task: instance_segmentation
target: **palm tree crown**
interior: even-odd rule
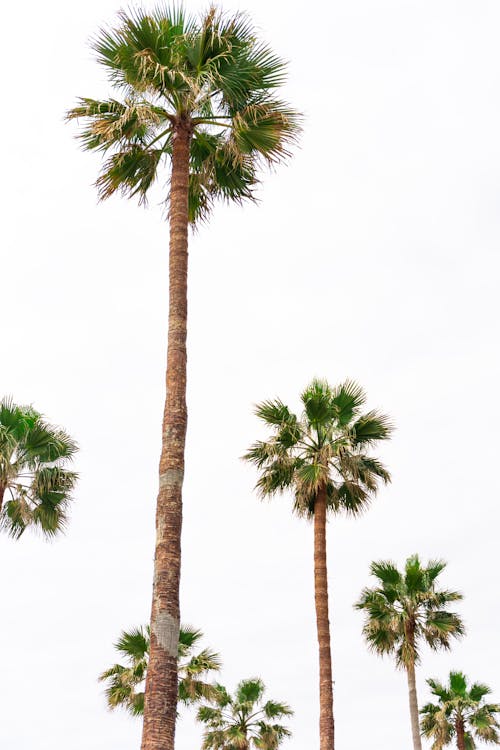
[[[335,513],[343,511],[354,516],[362,512],[377,489],[379,481],[388,482],[390,478],[388,471],[377,459],[368,455],[367,449],[390,436],[391,426],[387,417],[375,411],[360,413],[366,398],[360,386],[349,380],[333,389],[323,380],[313,380],[300,396],[305,410],[300,419],[279,399],[263,402],[256,407],[256,414],[275,432],[270,440],[255,442],[244,458],[256,465],[260,472],[257,487],[262,497],[292,489],[294,496],[294,511],[301,516],[313,517],[318,491],[323,487],[326,491],[327,510]]]
[[[467,678],[462,672],[450,672],[448,683],[446,686],[436,680],[431,679],[427,680],[433,694],[438,699],[437,703],[428,703],[421,710],[421,729],[424,736],[434,740],[431,750],[441,750],[455,739],[459,750],[472,750],[476,747],[475,739],[488,743],[500,744],[499,729],[500,725],[495,714],[500,714],[500,705],[486,703],[484,699],[491,691],[489,687],[480,683],[473,683],[469,688]]]
[[[207,726],[203,738],[202,750],[248,750],[252,747],[262,750],[277,750],[283,740],[291,735],[290,731],[279,722],[286,717],[291,716],[293,712],[288,705],[270,700],[264,701],[265,687],[261,679],[255,678],[241,681],[232,697],[222,685],[217,685],[211,705],[203,705],[198,710],[197,719]]]
[[[41,530],[45,536],[51,537],[64,529],[67,519],[67,509],[78,475],[65,468],[71,461],[77,449],[77,445],[65,431],[46,422],[40,414],[30,406],[18,406],[9,398],[4,398],[0,403],[0,526],[15,538],[19,538],[28,527]]]
[[[125,658],[127,665],[115,664],[100,675],[98,680],[108,682],[105,692],[109,708],[123,707],[134,716],[142,715],[144,711],[144,684],[148,666],[150,643],[149,626],[123,631],[115,646],[116,650]],[[178,658],[178,700],[187,706],[204,698],[209,700],[214,694],[214,687],[205,681],[207,675],[220,669],[221,663],[219,655],[205,648],[194,655],[193,649],[203,637],[202,632],[189,626],[181,626],[179,635]]]
[[[441,648],[449,649],[451,638],[462,636],[465,630],[460,616],[448,609],[448,604],[462,599],[462,595],[456,591],[437,588],[437,577],[447,565],[442,561],[430,561],[426,567],[422,565],[417,554],[407,559],[403,573],[390,561],[372,562],[371,572],[378,580],[379,585],[374,588],[365,588],[355,606],[366,613],[363,633],[370,648],[380,654],[393,654],[399,667],[403,668],[419,662],[419,642],[424,641],[434,650]]]
[[[259,162],[273,164],[285,159],[300,130],[300,116],[274,93],[285,81],[286,64],[258,39],[254,29],[245,14],[227,15],[213,6],[198,20],[187,16],[181,6],[160,6],[150,12],[140,9],[119,13],[119,27],[101,30],[93,42],[98,62],[106,68],[111,83],[121,97],[102,100],[83,98],[68,113],[68,119],[82,118],[88,122],[79,135],[84,148],[110,154],[97,181],[100,197],[105,199],[118,190],[127,196],[137,196],[142,203],[157,177],[160,166],[171,158],[174,138],[179,127],[188,129],[190,136],[189,217],[192,222],[206,218],[216,198],[239,201],[253,198]]]

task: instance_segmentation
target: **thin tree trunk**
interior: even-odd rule
[[[412,663],[406,667],[407,674],[409,695],[409,703],[411,722],[413,744],[414,750],[422,750],[419,720],[419,715],[417,695],[416,687],[415,668],[414,664]]]
[[[328,589],[326,543],[326,489],[322,488],[318,493],[315,504],[314,513],[314,574],[317,633],[319,649],[319,683],[320,705],[320,750],[334,750],[333,689],[328,602]]]
[[[186,390],[187,279],[188,261],[188,193],[191,122],[179,118],[174,131],[170,196],[169,297],[168,341],[166,384],[166,398],[164,410],[156,519],[156,540],[151,621],[150,655],[146,679],[142,750],[174,750],[174,744],[178,688],[177,665],[180,620],[179,595],[181,554],[182,488],[184,472],[184,454],[187,423]]]
[[[457,746],[458,750],[465,750],[465,732],[463,719],[461,717],[457,717],[455,725],[456,731],[457,742]]]
[[[2,510],[4,497],[6,487],[2,485],[0,485],[0,511]]]

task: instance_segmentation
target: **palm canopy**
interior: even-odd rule
[[[424,736],[434,740],[431,750],[441,750],[461,734],[464,750],[474,750],[476,739],[487,743],[500,744],[499,725],[496,714],[500,714],[500,704],[490,704],[483,699],[492,692],[489,687],[480,683],[473,683],[469,688],[467,676],[460,672],[450,672],[448,684],[444,685],[436,680],[428,678],[427,682],[433,695],[439,700],[435,703],[428,703],[421,710],[421,731]]]
[[[343,511],[354,516],[363,511],[376,490],[380,481],[386,483],[390,481],[390,475],[383,465],[368,453],[368,449],[380,441],[389,438],[392,428],[388,418],[376,411],[362,412],[366,397],[362,388],[350,380],[332,388],[326,381],[315,379],[300,396],[304,407],[302,417],[298,417],[279,399],[262,402],[256,408],[256,415],[274,431],[269,441],[256,441],[243,458],[255,464],[260,472],[257,488],[262,496],[270,496],[292,488],[294,495],[294,511],[300,515],[313,516],[318,490],[326,489],[327,509],[333,512]]]
[[[232,697],[223,685],[217,685],[215,693],[210,705],[203,705],[198,710],[197,719],[208,727],[204,731],[202,750],[248,750],[252,747],[262,750],[276,750],[285,738],[291,736],[291,732],[279,721],[294,714],[288,705],[270,700],[264,701],[265,686],[260,678],[253,678],[240,681]]]
[[[149,660],[150,638],[150,630],[148,626],[141,626],[128,631],[123,631],[115,645],[116,649],[125,660],[127,665],[115,664],[100,675],[99,680],[107,683],[105,694],[109,708],[123,707],[134,716],[141,716],[144,711],[144,684]],[[178,650],[178,700],[187,706],[204,698],[211,698],[215,692],[213,686],[205,681],[208,674],[220,669],[221,663],[219,655],[205,648],[197,653],[193,653],[196,646],[203,637],[203,632],[185,625],[180,627]]]
[[[392,561],[372,562],[371,573],[379,580],[375,588],[365,588],[355,607],[367,613],[363,633],[369,646],[378,654],[395,654],[397,666],[406,667],[419,662],[419,641],[424,640],[434,650],[441,648],[450,649],[450,638],[463,636],[464,626],[460,616],[447,608],[450,603],[463,599],[458,591],[437,588],[437,578],[446,566],[445,562],[438,560],[431,561],[424,567],[417,554],[407,558],[403,574]]]
[[[16,405],[11,398],[4,398],[0,403],[0,526],[15,538],[19,538],[29,526],[40,531],[50,538],[65,528],[67,518],[67,510],[78,475],[66,468],[77,450],[77,445],[65,431],[48,423],[33,407]]]
[[[227,15],[213,6],[199,19],[188,16],[180,6],[160,5],[150,12],[141,8],[119,13],[119,24],[116,28],[102,29],[92,43],[98,62],[104,66],[119,97],[101,101],[82,97],[78,105],[68,112],[68,119],[83,118],[87,123],[79,135],[84,148],[109,154],[97,183],[101,199],[107,198],[118,190],[127,196],[137,196],[143,203],[162,166],[171,156],[175,132],[180,123],[191,132],[189,194],[189,217],[192,222],[206,218],[214,201],[219,198],[238,202],[253,198],[259,163],[276,164],[286,157],[300,130],[300,116],[275,93],[286,79],[286,64],[258,39],[255,31],[245,14]]]

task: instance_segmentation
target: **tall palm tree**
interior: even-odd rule
[[[204,731],[202,750],[249,750],[253,747],[259,750],[277,750],[283,740],[292,734],[289,730],[279,722],[284,718],[294,714],[288,705],[269,700],[264,702],[265,685],[258,677],[240,681],[233,696],[230,695],[224,686],[218,685],[211,705],[201,706],[198,710],[197,719],[208,727]]]
[[[142,716],[144,712],[144,682],[147,674],[150,646],[150,630],[148,625],[123,632],[115,645],[116,649],[125,660],[127,665],[115,664],[100,675],[99,680],[107,683],[105,694],[110,708],[124,707],[132,716]],[[220,669],[221,664],[219,655],[205,648],[197,653],[192,653],[203,635],[201,631],[188,626],[181,626],[179,634],[178,655],[178,700],[187,706],[204,698],[209,699],[214,696],[214,687],[205,681],[208,674]]]
[[[499,731],[500,725],[495,714],[500,714],[500,704],[489,704],[483,700],[491,691],[489,687],[480,683],[474,683],[468,688],[466,676],[460,672],[450,672],[448,684],[445,686],[436,680],[430,679],[426,680],[432,692],[438,699],[438,703],[428,703],[421,710],[421,729],[424,736],[434,740],[431,750],[441,750],[455,739],[458,750],[474,750],[476,746],[475,739],[492,744],[500,744]]]
[[[435,560],[423,567],[417,554],[406,559],[405,569],[402,574],[392,561],[372,562],[370,573],[378,579],[378,585],[374,588],[365,588],[355,606],[366,613],[363,633],[370,649],[381,655],[389,654],[395,657],[397,667],[406,670],[408,684],[410,713],[414,750],[421,750],[415,670],[420,658],[420,642],[424,641],[434,650],[451,648],[451,639],[463,636],[464,626],[460,617],[448,609],[448,604],[462,599],[462,595],[455,591],[437,588],[436,579],[446,566],[446,562]]]
[[[257,441],[244,457],[256,465],[260,473],[257,488],[263,497],[290,490],[294,497],[294,510],[297,514],[314,520],[314,576],[317,632],[319,649],[320,729],[320,750],[334,750],[333,692],[330,641],[326,547],[326,515],[343,512],[355,516],[365,510],[370,500],[376,493],[379,481],[386,482],[390,480],[389,473],[379,461],[368,454],[367,449],[390,436],[391,428],[388,418],[375,411],[361,413],[366,398],[363,390],[356,383],[348,381],[334,388],[324,381],[314,379],[301,395],[304,411],[300,419],[280,400],[266,401],[257,406],[256,413],[274,432],[269,441]]]
[[[66,468],[77,450],[77,445],[65,431],[48,423],[33,407],[16,405],[11,398],[4,398],[0,403],[0,527],[15,538],[19,538],[28,527],[39,530],[47,537],[52,537],[65,528],[67,517],[67,510],[78,475]]]
[[[170,230],[169,257],[169,311],[166,386],[157,504],[155,562],[151,622],[151,651],[146,688],[142,750],[173,750],[177,691],[177,648],[180,618],[179,593],[181,551],[182,491],[187,420],[186,395],[186,359],[188,247],[188,224],[206,218],[216,199],[240,202],[253,198],[260,164],[273,165],[286,159],[299,131],[299,116],[276,93],[286,78],[286,65],[261,40],[244,14],[228,16],[212,6],[200,19],[189,18],[180,6],[160,6],[150,12],[140,9],[120,13],[118,26],[100,31],[93,43],[98,62],[107,69],[110,81],[121,97],[102,101],[86,98],[68,113],[68,119],[82,118],[87,122],[81,133],[83,147],[109,155],[97,183],[102,200],[119,191],[128,197],[135,196],[142,202],[165,164],[170,180],[168,199]]]

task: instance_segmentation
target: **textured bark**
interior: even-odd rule
[[[456,731],[457,742],[457,746],[458,750],[465,750],[465,735],[464,722],[462,717],[457,717],[455,725]]]
[[[6,489],[6,487],[2,485],[0,485],[0,511],[2,510],[3,504],[4,496]]]
[[[185,439],[187,424],[186,389],[187,280],[188,260],[188,192],[191,127],[189,120],[179,118],[174,130],[170,200],[169,295],[168,344],[166,382],[166,398],[164,411],[156,519],[156,540],[152,605],[150,653],[146,682],[142,750],[174,750],[174,743],[178,687],[177,676],[177,656],[180,621],[179,598],[181,552],[182,500]]]
[[[414,750],[422,750],[419,722],[419,716],[415,672],[415,665],[412,663],[407,666],[407,673],[409,696],[409,703],[411,722],[413,744]]]
[[[334,743],[333,691],[328,598],[327,559],[326,552],[326,489],[321,489],[318,493],[315,504],[314,515],[314,574],[317,633],[319,649],[319,674],[320,718],[319,725],[320,733],[320,750],[333,750]]]

